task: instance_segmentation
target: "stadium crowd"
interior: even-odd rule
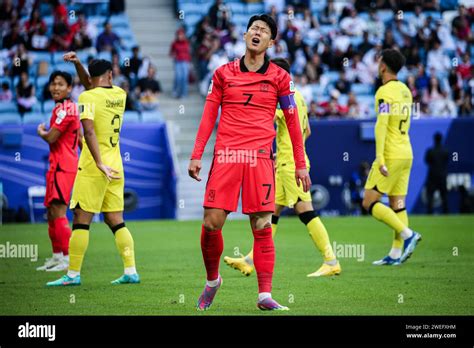
[[[114,83],[127,91],[126,110],[137,111],[157,110],[161,88],[156,76],[156,70],[147,57],[141,58],[139,45],[132,44],[130,39],[124,40],[114,28],[111,19],[121,19],[126,31],[131,32],[126,17],[122,17],[125,7],[125,0],[111,0],[107,3],[97,3],[85,1],[33,0],[18,1],[6,0],[0,3],[0,31],[1,35],[0,66],[0,78],[1,82],[0,103],[5,103],[2,108],[6,108],[7,102],[16,103],[18,112],[22,115],[26,113],[38,111],[35,107],[49,102],[51,111],[53,105],[47,82],[50,73],[56,69],[68,71],[75,76],[71,96],[75,102],[84,88],[80,83],[73,66],[62,61],[62,54],[71,50],[77,51],[81,59],[86,62],[95,57],[110,59],[113,63]]]
[[[474,8],[467,8],[456,1],[396,1],[392,0],[364,1],[317,1],[318,8],[314,2],[290,0],[264,0],[265,9],[278,23],[279,33],[274,46],[269,53],[271,58],[280,57],[289,59],[296,85],[305,97],[311,117],[363,118],[375,116],[373,96],[380,83],[377,72],[377,60],[382,49],[391,47],[400,48],[408,62],[400,75],[412,91],[414,98],[414,115],[425,117],[451,117],[472,116],[474,86],[472,56],[474,49],[473,23]],[[221,65],[241,56],[245,50],[242,34],[245,28],[234,23],[232,9],[235,2],[226,3],[222,0],[216,0],[196,26],[190,38],[195,56],[194,65],[201,84],[201,93],[205,94],[213,71]]]

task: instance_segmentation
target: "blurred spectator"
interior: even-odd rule
[[[140,109],[134,93],[130,93],[130,84],[128,80],[124,80],[119,86],[120,87],[126,92],[126,101],[125,110],[128,111],[140,111]]]
[[[362,55],[360,56],[364,56],[368,51],[372,49],[374,45],[370,42],[369,38],[369,34],[368,31],[364,31],[363,34],[363,40],[362,42],[357,48],[358,53]]]
[[[33,106],[37,101],[35,94],[35,88],[29,80],[29,76],[27,72],[23,71],[20,76],[20,79],[16,88],[17,104],[19,113],[23,116],[24,112],[30,112]]]
[[[128,81],[127,79],[122,73],[120,67],[118,64],[114,64],[112,65],[113,81],[113,85],[118,86],[119,86],[125,81],[129,82]]]
[[[58,51],[65,51],[70,49],[73,40],[74,34],[68,22],[68,15],[66,7],[58,1],[52,1],[53,9],[54,20],[53,27],[53,34],[50,41],[50,45],[49,50],[53,52]]]
[[[54,24],[63,23],[68,27],[69,27],[68,22],[68,13],[66,5],[61,3],[60,0],[50,0],[49,2],[52,7],[53,14],[54,20]]]
[[[109,0],[109,11],[110,15],[116,15],[125,12],[125,0]]]
[[[155,78],[156,70],[151,64],[148,68],[148,72],[147,77],[139,80],[136,89],[136,94],[138,95],[141,108],[145,110],[153,110],[157,108],[159,103],[159,95],[161,91],[161,87],[159,81]]]
[[[78,76],[76,75],[74,75],[72,88],[71,95],[71,99],[75,102],[79,101],[78,100],[79,95],[85,90],[84,86],[80,83],[80,80]]]
[[[12,23],[11,28],[8,34],[3,37],[2,43],[2,47],[5,49],[10,49],[14,46],[20,44],[26,44],[26,41],[23,35],[21,34],[20,25],[18,21],[15,21],[17,22]]]
[[[214,52],[219,47],[219,43],[217,43],[217,48],[213,43],[213,39],[211,33],[206,33],[197,50],[197,58],[198,70],[199,80],[201,81],[205,78],[208,73],[208,66],[210,58]]]
[[[12,101],[13,97],[12,92],[10,89],[9,83],[7,82],[2,82],[0,93],[0,102],[7,102]]]
[[[351,83],[347,80],[346,73],[343,71],[342,70],[339,74],[339,78],[335,83],[335,87],[339,92],[343,94],[347,94],[350,92],[351,88]]]
[[[422,91],[428,88],[429,84],[429,77],[426,72],[424,66],[421,62],[417,67],[417,74],[416,78],[415,83],[417,90],[421,92]]]
[[[355,54],[352,61],[350,66],[346,70],[346,75],[348,80],[352,82],[358,83],[369,84],[374,84],[374,78],[371,74],[368,67],[365,63],[361,61],[361,58],[359,54]]]
[[[239,35],[237,31],[234,31],[232,34],[229,42],[225,43],[224,48],[229,59],[230,60],[238,59],[242,57],[245,53],[246,48],[245,43],[243,40],[239,40]]]
[[[472,73],[473,67],[470,57],[469,53],[465,53],[462,58],[462,62],[457,66],[456,70],[460,75],[463,80],[468,80],[472,78],[473,77]]]
[[[435,73],[441,73],[445,72],[451,68],[451,62],[448,56],[444,52],[439,41],[437,39],[434,43],[432,51],[431,49],[427,56],[427,69],[434,69]]]
[[[309,103],[308,113],[308,117],[310,118],[314,118],[318,117],[318,106],[316,101],[311,101],[310,105]]]
[[[320,78],[324,71],[321,65],[321,61],[319,55],[315,54],[311,57],[311,59],[308,63],[305,68],[305,73],[308,78],[308,82],[312,84],[318,82]]]
[[[191,59],[190,46],[188,41],[185,35],[184,29],[181,28],[177,30],[175,40],[171,43],[170,54],[174,61],[175,69],[175,76],[173,92],[174,97],[180,98],[182,97],[186,97],[188,93],[189,71],[189,66]]]
[[[342,19],[339,25],[343,33],[350,36],[362,36],[363,31],[367,30],[367,23],[361,18],[357,16],[357,12],[354,8],[350,12],[350,16],[346,17]]]
[[[319,116],[325,116],[323,117],[333,116],[337,116],[342,117],[347,115],[348,110],[347,106],[340,105],[339,102],[340,93],[337,89],[333,89],[330,93],[330,100],[328,101],[320,102],[318,112]]]
[[[29,49],[42,49],[47,48],[47,44],[48,40],[45,34],[46,34],[47,28],[45,22],[41,18],[39,9],[32,10],[31,16],[28,21],[24,22],[24,29],[26,33],[27,37],[27,43]],[[37,41],[41,38],[42,43]]]
[[[140,57],[139,53],[140,49],[139,46],[134,46],[132,49],[132,56],[124,65],[124,73],[129,79],[133,81],[137,78],[138,72],[143,60]]]
[[[208,15],[210,19],[210,24],[215,28],[219,30],[226,29],[228,28],[230,20],[230,10],[223,0],[216,0],[215,2],[209,9]]]
[[[419,92],[416,86],[416,80],[414,75],[409,75],[407,79],[407,87],[409,88],[413,98],[413,102],[416,102],[421,100],[421,97]]]
[[[428,167],[428,174],[426,183],[427,203],[427,214],[433,214],[433,207],[434,195],[437,190],[439,192],[442,204],[442,210],[444,214],[448,214],[447,187],[446,181],[447,177],[447,169],[449,161],[449,154],[447,149],[442,145],[442,134],[438,132],[434,135],[434,146],[428,149],[425,154],[425,162]]]
[[[29,68],[32,64],[32,60],[26,49],[24,44],[19,44],[18,43],[16,52],[13,59],[13,63],[11,71],[11,75],[13,76],[17,76],[24,72],[28,73],[29,72]]]
[[[369,18],[367,21],[367,26],[366,30],[368,37],[371,41],[378,41],[383,39],[385,30],[385,26],[378,16],[375,10],[371,9],[369,12]]]
[[[120,39],[112,30],[112,26],[110,22],[106,22],[104,25],[104,30],[97,38],[96,48],[98,52],[105,51],[111,51],[118,46],[120,46]]]
[[[468,13],[464,5],[460,5],[458,10],[459,14],[454,18],[452,22],[452,26],[453,34],[459,39],[465,41],[472,41],[472,35],[470,25],[470,21],[468,17]]]
[[[334,0],[327,0],[327,3],[325,8],[322,13],[322,15],[320,19],[320,23],[322,24],[329,25],[336,25],[338,21],[338,15],[334,4]]]
[[[367,215],[369,213],[363,208],[362,204],[364,188],[364,185],[367,180],[370,170],[370,164],[365,161],[361,162],[357,171],[352,172],[351,177],[349,183],[349,187],[351,198],[351,202],[353,206],[357,207],[358,211],[363,215]]]
[[[307,75],[300,75],[295,79],[295,83],[296,87],[299,91],[303,97],[307,105],[309,105],[312,100],[312,89],[310,85],[308,85],[308,80],[306,76]]]
[[[428,105],[429,109],[430,116],[452,116],[456,117],[457,113],[456,106],[452,100],[450,99],[445,91],[443,91],[436,76],[432,76],[428,85],[428,89],[424,91],[423,100],[424,104]]]

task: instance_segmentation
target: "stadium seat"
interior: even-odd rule
[[[161,112],[157,110],[155,111],[143,111],[142,114],[142,121],[145,122],[149,123],[154,122],[161,122],[163,121]]]
[[[393,12],[390,10],[380,10],[376,12],[378,13],[377,14],[380,19],[381,20],[385,23],[386,23],[390,22],[393,18]]]
[[[264,4],[262,3],[247,3],[246,13],[249,15],[252,15],[258,13],[264,13]]]
[[[327,77],[329,83],[334,83],[339,80],[339,72],[337,71],[326,71],[328,72],[324,72],[324,76]]]
[[[9,112],[3,113],[3,111],[0,115],[0,124],[2,125],[15,124],[13,125],[21,124],[21,118],[19,113],[15,111],[16,112]]]
[[[55,104],[54,100],[46,100],[42,105],[44,114],[49,115],[50,115],[55,106]]]
[[[23,123],[26,124],[39,124],[45,122],[45,118],[43,114],[41,112],[37,113],[33,112],[27,112],[29,113],[25,113],[23,117]]]
[[[16,112],[18,108],[16,102],[12,101],[2,101],[0,104],[0,113],[7,113]],[[1,117],[4,115],[0,116]]]
[[[365,95],[372,94],[373,92],[373,86],[368,84],[357,83],[353,83],[355,84],[352,84],[351,90],[354,94],[359,95]]]
[[[139,123],[140,121],[140,116],[139,112],[135,111],[125,111],[123,118],[123,122],[126,123]]]
[[[36,79],[35,84],[37,89],[41,91],[43,90],[45,84],[49,82],[49,77],[48,75],[44,75],[42,76],[38,76]]]
[[[229,3],[228,6],[230,7],[232,14],[232,15],[237,14],[246,14],[246,9],[244,4],[242,3]]]
[[[41,61],[47,61],[49,64],[51,61],[51,53],[49,52],[45,52],[35,51],[37,52],[32,52],[31,55],[33,59],[33,63],[38,63]]]
[[[76,76],[76,71],[74,65],[70,63],[63,62],[57,64],[52,68],[55,70],[59,70],[67,72],[74,76],[75,74]]]
[[[127,16],[122,14],[118,15],[115,15],[110,17],[109,19],[109,23],[111,23],[112,27],[115,28],[129,28],[129,21]]]

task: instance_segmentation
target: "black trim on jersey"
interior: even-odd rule
[[[58,164],[56,169],[54,173],[54,184],[57,192],[59,196],[59,200],[64,204],[67,205],[67,204],[61,191],[57,181],[57,174],[58,172],[62,172]]]
[[[78,229],[89,230],[90,225],[84,224],[73,224],[72,229],[73,231]]]
[[[368,213],[372,215],[372,211],[374,206],[378,203],[380,203],[380,201],[376,201],[374,202],[369,206]]]
[[[266,55],[265,54],[264,63],[260,68],[260,69],[256,71],[256,73],[263,74],[265,74],[267,71],[270,64],[270,61]],[[249,72],[248,68],[245,65],[244,61],[245,55],[240,59],[240,71],[243,72]]]
[[[385,82],[383,85],[385,85],[392,81],[399,81],[396,77],[395,79],[391,79]]]
[[[125,223],[123,222],[121,223],[120,223],[112,227],[110,227],[111,230],[113,234],[115,234],[117,230],[118,230],[125,227]]]
[[[101,88],[105,88],[110,89],[114,87],[112,86],[97,86],[96,88],[100,87]]]

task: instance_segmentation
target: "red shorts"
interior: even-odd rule
[[[46,175],[46,193],[44,203],[45,207],[49,207],[54,200],[58,201],[68,206],[70,199],[72,190],[76,176],[76,172],[66,172],[59,170],[49,170]]]
[[[249,214],[259,212],[274,212],[275,206],[275,176],[274,163],[273,159],[265,158],[256,158],[245,163],[228,163],[215,156],[210,170],[203,205],[206,208],[217,208],[232,212],[237,211],[240,192],[242,190],[242,213]]]

